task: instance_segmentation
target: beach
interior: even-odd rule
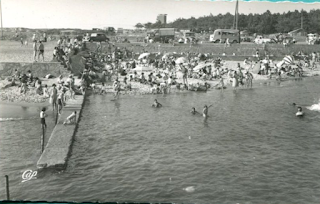
[[[48,97],[44,97],[37,94],[33,91],[27,92],[26,95],[21,95],[17,86],[10,87],[9,85],[11,82],[7,80],[9,76],[2,76],[2,80],[0,82],[0,89],[2,90],[0,94],[0,103],[22,103],[31,105],[36,103],[39,104],[44,104],[48,103]],[[1,62],[6,63],[14,62],[35,63],[32,59],[32,45],[21,46],[17,43],[11,42],[5,42],[6,46],[2,46],[0,49],[1,56]],[[131,82],[131,91],[121,91],[120,94],[127,94],[131,95],[140,94],[149,94],[152,92],[150,86],[146,84],[135,82]],[[205,80],[192,78],[188,78],[188,84],[204,84],[205,82],[209,84],[211,89],[215,88],[219,82],[219,79]],[[107,82],[104,88],[106,93],[114,93],[112,85],[113,82],[117,77],[124,88],[123,80],[125,76],[118,75],[112,77],[111,81]],[[55,45],[55,41],[45,43],[45,61],[50,62],[52,61],[50,52],[51,53]],[[243,61],[237,61],[223,60],[223,67],[233,70],[237,70],[237,65],[240,64],[243,68]],[[274,76],[272,80],[266,75],[261,75],[256,73],[252,73],[254,78],[253,83],[261,83],[264,81],[276,80]],[[47,79],[42,76],[40,78],[44,86],[45,84],[50,88],[54,82],[57,84],[58,76],[53,76],[54,78]],[[307,68],[303,68],[303,76],[317,76],[320,72],[318,68],[312,70]],[[182,74],[180,71],[176,71],[176,81],[181,84],[183,83]],[[177,90],[175,85],[170,86],[171,94],[173,94],[177,91],[184,91],[182,90]],[[227,81],[227,77],[223,75],[226,87],[232,88],[230,83]],[[101,84],[99,80],[96,80],[96,86],[98,90],[101,90]],[[292,79],[296,79],[293,77],[289,77],[284,74],[282,77],[283,80]],[[75,77],[77,86],[80,86],[80,81],[79,77]],[[95,45],[90,44],[87,46],[94,49]],[[145,71],[145,77],[151,72],[149,71]],[[66,81],[68,76],[63,76],[63,80]],[[152,65],[146,65],[152,69],[154,69]],[[77,65],[82,62],[72,62]],[[126,71],[132,74],[130,68]],[[129,74],[125,77],[129,78]],[[8,85],[8,89],[4,87]]]

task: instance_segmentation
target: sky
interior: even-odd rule
[[[3,27],[47,28],[80,28],[85,29],[109,27],[122,28],[132,28],[138,23],[156,22],[156,18],[158,14],[167,14],[167,22],[171,22],[179,18],[201,17],[201,16],[224,14],[228,12],[234,14],[235,8],[235,1],[194,0],[0,0],[2,8],[2,19]],[[273,3],[265,1],[251,1],[251,2],[239,0],[239,13],[249,14],[250,13],[262,13],[269,9],[273,13],[280,13],[303,9],[307,11],[314,9],[320,9],[320,3],[301,3],[285,2]],[[304,0],[308,2],[313,0]]]

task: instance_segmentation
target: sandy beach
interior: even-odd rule
[[[44,105],[49,104],[49,98],[37,94],[34,87],[29,89],[26,94],[21,94],[18,86],[10,86],[11,82],[7,80],[8,76],[6,78],[2,77],[0,81],[0,103],[9,103],[29,105],[31,106],[36,105]],[[32,45],[22,46],[13,42],[5,42],[7,46],[2,46],[0,52],[2,54],[1,62],[32,62]],[[116,76],[112,75],[111,81],[107,81],[106,85],[104,88],[106,94],[114,94],[112,82],[118,77],[121,84],[122,90],[120,94],[136,95],[139,94],[152,94],[151,86],[137,82],[130,82],[131,86],[131,91],[123,89],[124,85],[123,81],[125,76]],[[219,83],[219,79],[207,80],[205,81],[201,79],[188,78],[188,84],[199,84],[204,85],[205,82],[210,85],[209,90],[215,89],[215,86]],[[52,56],[51,53],[56,42],[52,41],[45,44],[45,61],[51,61]],[[239,63],[243,68],[243,61],[222,61],[222,67],[237,71],[237,64]],[[260,75],[252,72],[253,78],[253,83],[262,83],[267,80],[275,80],[275,76],[271,79],[266,75]],[[53,83],[57,84],[58,79],[55,75],[56,78],[40,78],[42,85],[48,85],[49,91]],[[319,69],[311,70],[307,68],[303,68],[303,77],[316,76],[320,74]],[[175,85],[173,85],[169,88],[170,92],[166,94],[173,94],[177,92],[188,92],[188,90],[182,89],[177,89]],[[176,83],[183,83],[181,71],[177,71],[176,76]],[[225,74],[223,77],[226,88],[232,88]],[[95,92],[99,93],[102,87],[101,83],[98,79],[96,83],[97,91]],[[286,80],[295,79],[295,78],[283,74],[281,76],[282,80]],[[75,79],[75,85],[80,87],[80,79]],[[145,72],[146,77],[150,72]],[[66,76],[62,79],[66,81]],[[177,64],[175,68],[179,68]],[[128,74],[126,78],[130,78]],[[126,72],[129,73],[130,69]]]

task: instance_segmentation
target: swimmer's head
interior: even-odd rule
[[[192,111],[195,111],[195,107],[192,107]]]
[[[293,106],[296,106],[296,103],[292,103]]]
[[[300,107],[298,107],[298,111],[302,111],[302,108]]]

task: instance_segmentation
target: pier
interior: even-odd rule
[[[68,159],[70,155],[72,146],[74,139],[75,134],[79,123],[82,109],[84,104],[85,96],[83,95],[76,95],[74,100],[68,100],[66,104],[63,108],[57,122],[49,139],[40,158],[37,163],[37,167],[40,169],[45,168],[52,168],[56,169],[61,170],[66,168]],[[77,115],[75,124],[70,124],[64,125],[63,122],[73,111],[77,111]]]

